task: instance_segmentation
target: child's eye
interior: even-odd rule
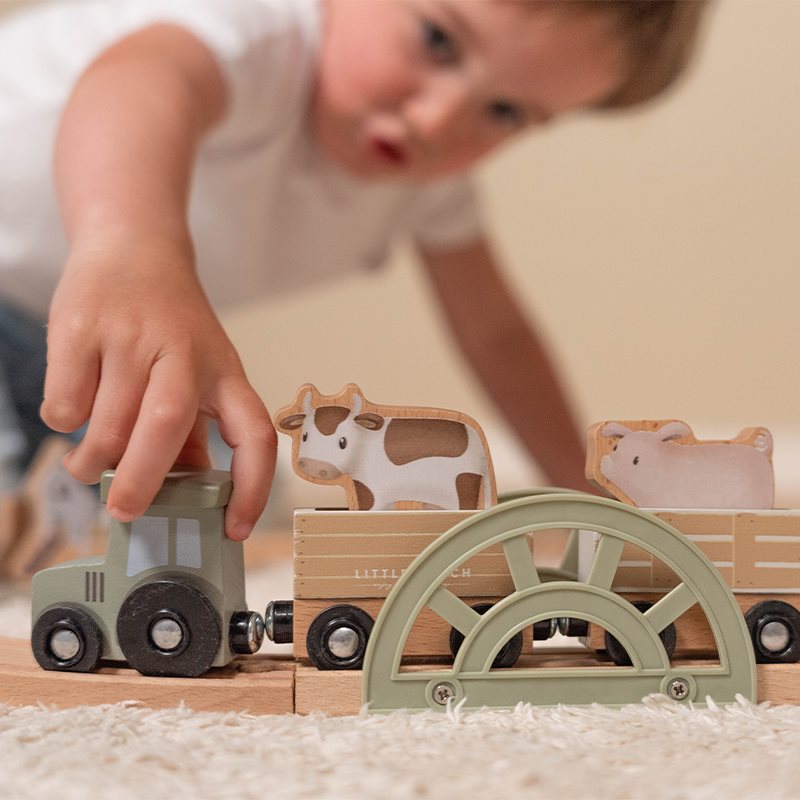
[[[421,23],[422,29],[422,38],[423,44],[427,52],[434,57],[437,62],[442,63],[449,63],[455,60],[458,55],[457,49],[455,43],[448,33],[439,25],[429,20],[423,19]]]
[[[505,101],[495,101],[490,103],[488,111],[491,118],[495,121],[503,125],[511,127],[518,127],[522,125],[524,121],[524,115],[520,108],[509,102]]]

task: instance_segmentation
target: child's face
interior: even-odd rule
[[[606,15],[581,13],[533,0],[326,0],[326,14],[314,108],[315,133],[324,151],[352,174],[360,177],[423,180],[459,173],[519,131],[543,123],[564,112],[594,104],[613,91],[621,79],[625,62],[621,45],[612,35]]]

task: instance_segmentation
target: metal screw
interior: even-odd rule
[[[687,697],[689,693],[689,684],[684,678],[674,678],[668,685],[668,693],[671,698],[677,701],[681,701]]]
[[[448,701],[455,696],[455,689],[451,684],[444,682],[434,685],[432,692],[432,695],[435,702],[440,705],[446,705]]]

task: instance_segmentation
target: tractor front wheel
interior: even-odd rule
[[[79,607],[70,605],[49,607],[40,615],[33,627],[31,641],[34,657],[41,667],[47,670],[83,672],[92,672],[97,669],[103,649],[101,632],[98,625],[90,614]]]

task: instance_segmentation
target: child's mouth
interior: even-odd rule
[[[370,139],[370,146],[372,151],[382,159],[396,165],[404,165],[407,161],[407,154],[401,147],[383,138],[373,136]]]

